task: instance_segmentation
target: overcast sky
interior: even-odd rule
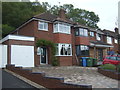
[[[60,3],[60,5],[67,4],[73,4],[75,8],[79,8],[84,9],[95,12],[95,15],[96,13],[99,17],[100,19],[100,23],[99,21],[98,26],[102,29],[112,30],[112,32],[117,25],[115,25],[116,20],[117,22],[118,14],[118,3],[120,0],[39,0],[37,1],[43,2],[47,2],[51,5],[59,5],[59,1]],[[36,0],[32,0],[30,1],[34,1]]]

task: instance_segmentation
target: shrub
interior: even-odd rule
[[[116,70],[116,66],[112,64],[103,64],[105,65],[98,66],[100,67],[107,70]]]

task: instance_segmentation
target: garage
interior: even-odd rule
[[[7,45],[0,45],[0,68],[4,68],[6,66],[7,62]]]
[[[34,67],[34,46],[19,45],[11,45],[11,64],[15,64],[16,66],[29,67]]]

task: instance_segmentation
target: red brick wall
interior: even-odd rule
[[[72,56],[59,56],[57,57],[59,61],[59,65],[62,66],[69,66],[73,65],[72,62]]]
[[[89,45],[90,44],[89,41],[89,37],[84,37],[76,36],[75,41],[77,42],[74,44],[78,45],[82,44],[83,45]]]
[[[34,36],[34,30],[33,25],[34,27],[34,21],[32,21],[22,27],[20,29],[13,33],[14,34],[27,36]]]
[[[57,43],[72,43],[72,39],[71,34],[67,34],[59,33],[54,33],[54,42]]]

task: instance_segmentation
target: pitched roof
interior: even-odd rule
[[[106,30],[104,28],[103,33],[104,31],[105,35],[110,36],[117,38],[117,33],[113,32],[114,31]]]
[[[52,14],[48,12],[43,12],[45,13],[39,14],[34,16],[35,18],[42,19],[50,21],[52,21],[58,17],[58,16]]]
[[[59,21],[68,23],[73,24],[74,22],[66,18],[65,19],[61,18],[58,16],[54,15],[49,12],[47,12],[37,15],[33,16],[36,18],[45,20],[53,22],[55,21]]]

